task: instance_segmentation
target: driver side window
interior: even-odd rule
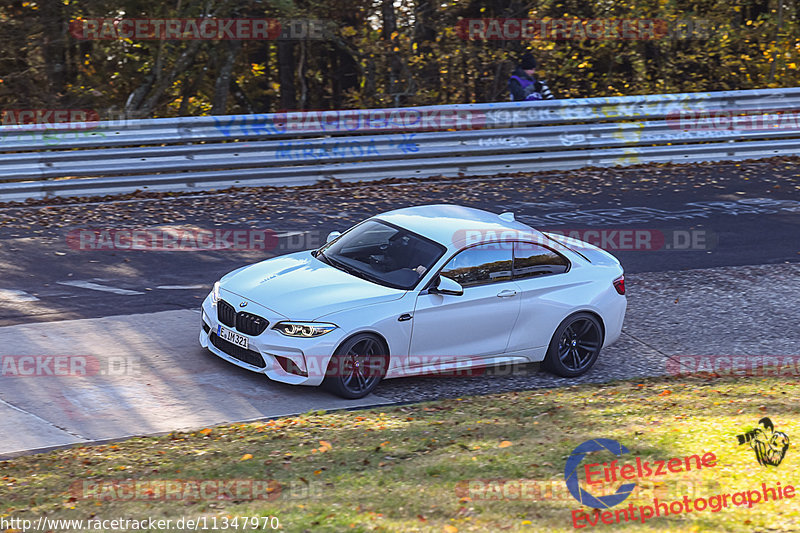
[[[449,261],[441,271],[440,275],[451,279],[459,283],[463,288],[491,283],[511,280],[512,272],[512,247],[510,243],[488,243],[469,248],[460,252]]]

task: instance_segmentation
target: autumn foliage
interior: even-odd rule
[[[522,51],[530,50],[539,58],[540,72],[558,98],[798,86],[798,5],[784,0],[739,0],[731,3],[700,0],[641,0],[620,2],[545,0],[532,4],[511,0],[490,3],[465,0],[436,4],[419,0],[366,2],[340,0],[267,2],[244,0],[217,3],[89,0],[14,1],[0,5],[0,109],[39,108],[76,108],[97,110],[104,119],[125,115],[138,117],[257,113],[294,109],[341,109],[497,101],[508,99],[506,81]],[[326,28],[320,35],[262,40],[182,40],[78,39],[70,30],[78,21],[90,18],[131,19],[197,19],[205,17],[267,19],[288,22],[316,21]],[[555,21],[636,19],[656,22],[658,39],[550,39],[505,39],[497,34],[485,39],[471,39],[463,31],[468,20],[493,18]]]

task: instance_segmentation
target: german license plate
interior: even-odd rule
[[[230,330],[226,328],[219,324],[217,335],[222,339],[232,343],[245,349],[249,349],[249,342],[248,338],[240,334]]]

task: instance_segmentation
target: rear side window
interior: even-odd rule
[[[472,247],[462,251],[452,258],[440,272],[440,275],[452,279],[465,287],[510,280],[512,272],[512,251],[511,246],[501,247],[496,242]]]
[[[523,279],[553,274],[558,274],[566,272],[569,268],[569,263],[567,259],[553,251],[537,244],[524,242],[515,242],[514,247],[513,270],[514,279]]]

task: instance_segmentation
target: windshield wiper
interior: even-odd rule
[[[330,258],[332,257],[325,256],[328,262],[333,266],[353,275],[359,277],[363,277],[358,274],[362,273],[353,267],[349,266],[342,262],[336,259]]]
[[[373,276],[354,267],[348,265],[343,262],[324,255],[320,252],[324,257],[330,265],[340,269],[356,277],[377,283],[378,284],[383,285],[382,280],[375,276]]]
[[[322,250],[318,250],[317,252],[312,254],[315,258],[319,259],[323,262],[329,265],[333,266],[333,265],[330,260],[324,253]]]

